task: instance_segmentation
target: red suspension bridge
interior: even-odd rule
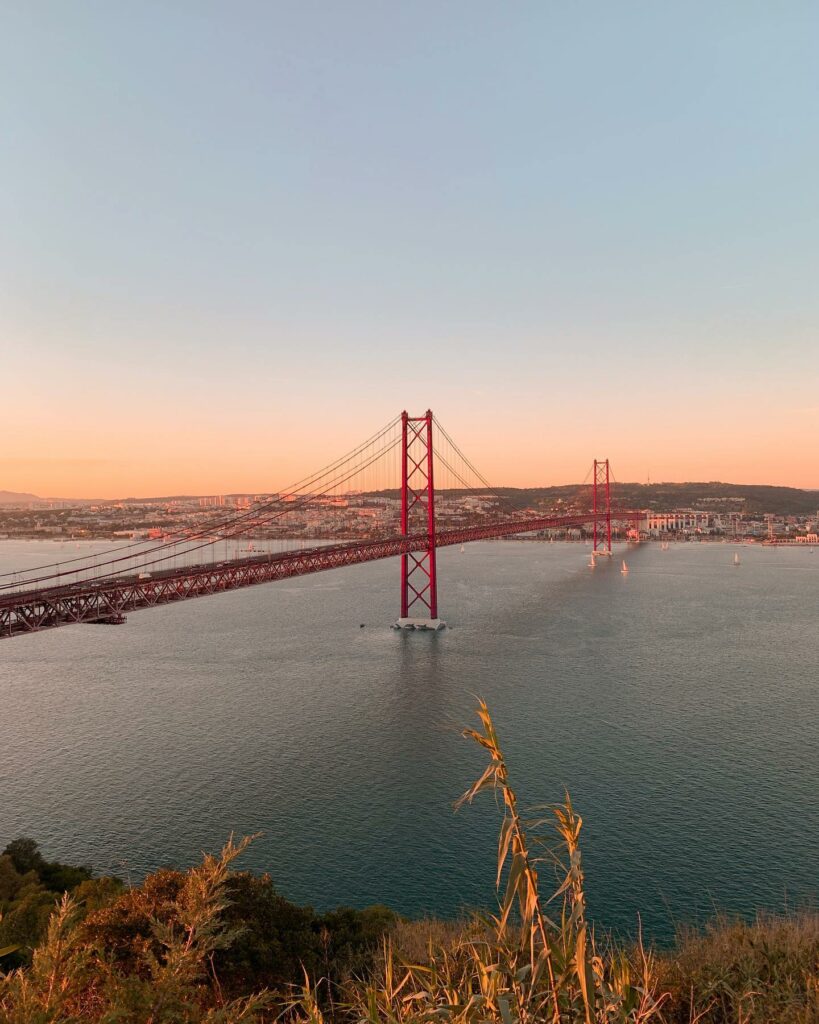
[[[465,456],[430,411],[417,418],[404,413],[351,452],[279,494],[198,531],[192,529],[158,543],[134,543],[0,577],[0,639],[73,623],[123,623],[127,612],[385,558],[400,557],[400,614],[397,627],[440,629],[436,551],[442,547],[541,531],[587,529],[592,543],[591,561],[611,555],[613,527],[634,526],[641,513],[612,507],[609,460],[595,460],[586,493],[560,512],[516,507],[511,499],[493,488]],[[321,508],[326,518],[352,494],[372,495],[378,521],[365,538],[345,538],[284,551],[268,551],[219,559],[220,543],[247,537],[285,535],[288,522]],[[473,499],[470,513],[464,513],[465,499]]]

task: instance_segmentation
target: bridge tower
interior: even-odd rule
[[[401,614],[395,625],[403,629],[441,629],[445,624],[438,618],[433,456],[433,414],[428,410],[422,417],[410,417],[406,411],[402,412],[401,473],[401,536],[425,535],[425,547],[420,551],[407,551],[401,557]]]
[[[599,460],[595,459],[593,471],[593,511],[594,515],[593,526],[593,544],[592,561],[598,557],[611,557],[612,553],[611,534],[611,518],[610,475],[609,460]]]

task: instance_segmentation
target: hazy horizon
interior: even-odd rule
[[[179,491],[162,493],[138,494],[95,495],[53,494],[43,495],[0,488],[0,495],[11,494],[30,495],[40,501],[128,501],[163,500],[167,499],[247,496],[286,493],[286,488],[279,489],[220,490],[205,492],[187,492]],[[641,486],[700,486],[704,485],[734,487],[779,487],[790,488],[790,485],[710,480],[658,480],[646,481],[627,480],[612,482],[611,488]],[[567,481],[551,484],[510,485],[495,482],[491,488],[461,488],[454,485],[436,489],[440,492],[464,489],[501,491],[512,490],[533,490],[584,486],[581,481]],[[819,487],[793,488],[808,493],[819,492]],[[398,491],[398,487],[387,487],[379,491]],[[334,493],[362,493],[358,491],[346,492],[342,490]],[[379,493],[378,488],[371,493]]]
[[[106,501],[129,500],[144,500],[152,498],[232,496],[262,495],[284,493],[289,489],[287,484],[277,487],[217,488],[206,490],[171,489],[164,491],[136,491],[108,493],[92,492],[83,494],[74,492],[41,492],[9,486],[6,481],[0,479],[0,493],[30,495],[40,500],[102,500]],[[732,487],[782,487],[811,492],[819,492],[819,484],[802,486],[783,482],[712,479],[707,477],[702,478],[637,480],[631,479],[612,481],[612,486],[715,485],[721,484]],[[582,486],[580,478],[567,480],[557,480],[547,483],[534,481],[530,483],[512,484],[490,480],[492,490],[522,490]],[[461,488],[448,486],[437,490],[456,490]],[[398,490],[397,485],[385,490]],[[7,459],[0,459],[0,463],[11,461]],[[472,490],[481,488],[466,488]]]
[[[483,2],[391,6],[370,2],[120,3],[8,0],[1,15],[0,328],[4,390],[0,488],[69,498],[274,491],[353,446],[399,411],[433,409],[475,464],[497,486],[547,486],[582,477],[593,457],[609,457],[619,479],[718,480],[817,488],[816,443],[819,316],[819,95],[815,87],[819,8],[808,3],[560,6],[528,2],[509,8]]]

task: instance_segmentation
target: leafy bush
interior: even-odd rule
[[[91,868],[69,866],[56,861],[50,862],[43,858],[35,841],[29,838],[20,838],[8,844],[0,857],[0,948],[6,950],[4,964],[9,965],[21,965],[30,961],[33,949],[45,934],[49,919],[61,895],[68,891],[83,889],[83,899],[93,903],[97,889],[107,891],[122,885],[115,879],[93,880]]]

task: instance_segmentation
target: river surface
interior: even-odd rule
[[[620,549],[612,562],[590,571],[583,545],[499,541],[439,552],[440,607],[451,628],[436,634],[402,633],[388,629],[398,610],[398,562],[389,560],[130,614],[125,626],[75,626],[0,641],[0,847],[19,834],[35,837],[48,857],[87,863],[135,881],[160,865],[189,865],[233,833],[261,833],[244,858],[245,867],[268,871],[285,897],[321,908],[382,902],[406,914],[454,914],[468,906],[492,906],[498,812],[489,794],[455,814],[451,803],[482,769],[482,752],[459,736],[461,726],[474,724],[475,693],[488,699],[523,803],[553,803],[568,789],[584,820],[583,845],[591,913],[602,926],[633,935],[639,918],[650,937],[666,940],[679,922],[701,920],[719,909],[743,914],[804,904],[817,896],[819,852],[819,551],[693,543]],[[58,543],[0,542],[0,572],[61,557]]]

